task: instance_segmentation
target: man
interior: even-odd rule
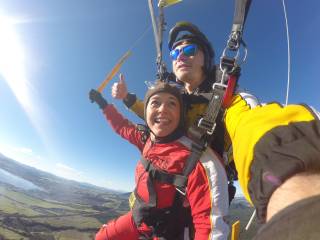
[[[203,94],[211,92],[213,83],[221,76],[220,71],[216,71],[216,67],[214,64],[214,51],[210,43],[204,34],[194,25],[190,23],[183,22],[183,31],[179,32],[181,23],[177,23],[170,31],[169,44],[170,54],[172,61],[172,69],[177,82],[183,84],[186,91],[184,98],[187,110],[186,125],[189,129],[190,126],[197,125],[198,120],[202,117],[206,110],[208,105],[208,99]],[[216,128],[210,140],[210,145],[224,160],[227,167],[229,182],[229,204],[235,196],[235,188],[232,184],[233,180],[236,180],[236,172],[234,166],[232,155],[232,149],[230,139],[225,133],[225,129],[223,121],[224,109],[221,109],[216,122]],[[123,100],[127,107],[143,119],[143,102],[137,98],[135,94],[129,93],[125,82],[123,79],[112,86],[112,97]],[[241,95],[251,109],[258,105],[257,99],[252,95],[245,93],[241,93]]]
[[[256,208],[259,221],[264,223],[273,219],[274,214],[286,213],[287,205],[293,207],[297,203],[311,198],[320,194],[319,188],[312,188],[308,194],[296,194],[299,196],[293,196],[286,194],[285,190],[288,185],[290,190],[295,183],[302,190],[301,178],[310,184],[312,179],[316,181],[315,186],[319,183],[320,161],[320,121],[316,111],[305,105],[291,105],[284,107],[277,103],[273,103],[262,106],[258,105],[252,96],[237,93],[233,98],[232,102],[224,114],[224,123],[228,134],[232,140],[234,161],[239,174],[239,182],[245,196]],[[193,36],[184,35],[180,38],[176,39],[169,45],[173,59],[172,66],[178,81],[183,82],[189,96],[198,95],[202,92],[209,91],[212,84],[209,77],[210,73],[208,68],[210,60],[210,51],[201,44],[192,38]],[[125,87],[124,81],[118,84],[114,85],[113,96],[118,98]],[[137,102],[133,97],[135,103],[129,106],[130,95],[122,94],[127,98],[123,100],[132,110]],[[186,47],[191,44],[196,44],[198,48],[195,52],[187,51]],[[223,124],[217,121],[217,130],[223,129]],[[301,206],[311,206],[309,201]],[[276,200],[279,196],[283,200],[279,202]],[[219,145],[210,145],[215,149]],[[207,102],[204,101],[204,110]],[[193,107],[192,102],[188,105]],[[190,114],[189,110],[188,119]]]

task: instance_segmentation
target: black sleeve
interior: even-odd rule
[[[123,99],[123,103],[129,108],[131,108],[131,106],[135,103],[137,99],[136,95],[132,93],[128,93],[126,97]]]

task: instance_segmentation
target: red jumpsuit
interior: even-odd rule
[[[192,219],[195,231],[195,240],[222,239],[227,239],[229,232],[229,225],[223,220],[228,213],[228,203],[227,180],[224,168],[217,154],[216,155],[209,147],[202,155],[195,167],[188,177],[186,196],[186,200],[190,206],[191,210]],[[170,173],[177,174],[181,174],[186,161],[190,154],[190,141],[187,137],[182,137],[178,140],[167,143],[156,143],[151,141],[149,137],[145,143],[142,139],[142,133],[130,122],[119,113],[117,111],[113,105],[109,104],[103,111],[106,118],[114,130],[125,139],[135,145],[141,152],[143,157],[152,163],[155,167]],[[103,225],[96,235],[96,240],[119,240],[138,239],[140,235],[146,234],[150,233],[150,229],[144,223],[137,227],[133,219],[131,210],[128,213]],[[157,182],[153,183],[157,199],[156,207],[161,209],[172,206],[176,192],[175,186],[168,184]],[[143,201],[148,203],[149,199],[149,195],[147,186],[148,174],[145,170],[140,161],[137,163],[135,175],[136,192]]]

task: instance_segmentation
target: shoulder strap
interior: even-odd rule
[[[189,131],[194,139],[198,142],[207,145],[208,138],[214,131],[216,124],[216,120],[221,107],[225,108],[229,105],[240,74],[240,65],[238,62],[238,57],[240,45],[246,46],[242,38],[243,29],[247,15],[252,0],[235,0],[235,10],[233,24],[227,45],[221,57],[220,64],[220,69],[216,69],[216,73],[222,71],[222,76],[216,79],[217,80],[212,87],[212,93],[207,110],[203,118],[201,118],[196,127],[192,127]],[[235,56],[231,57],[227,56],[225,52],[230,51],[237,52]],[[245,54],[243,61],[245,60],[246,55]]]
[[[228,43],[228,47],[231,49],[236,50],[240,47],[240,44],[244,44],[243,40],[242,39],[242,35],[247,15],[251,4],[251,0],[235,0],[235,8],[232,29]]]

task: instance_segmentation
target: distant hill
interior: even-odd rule
[[[122,193],[88,184],[65,179],[23,164],[8,158],[0,154],[0,240],[5,239],[9,239],[52,240],[56,239],[67,240],[83,240],[92,239],[101,224],[122,214],[128,211],[128,201],[129,193]],[[231,215],[231,223],[239,219],[241,222],[241,229],[244,229],[253,211],[244,198],[237,198],[232,202],[230,211]],[[255,221],[248,232],[242,231],[240,240],[251,239],[256,231],[256,224]]]
[[[84,183],[82,183],[58,177],[54,175],[19,163],[0,154],[0,239],[30,239],[34,240],[67,239],[92,239],[101,224],[128,211],[128,201],[125,194]]]

